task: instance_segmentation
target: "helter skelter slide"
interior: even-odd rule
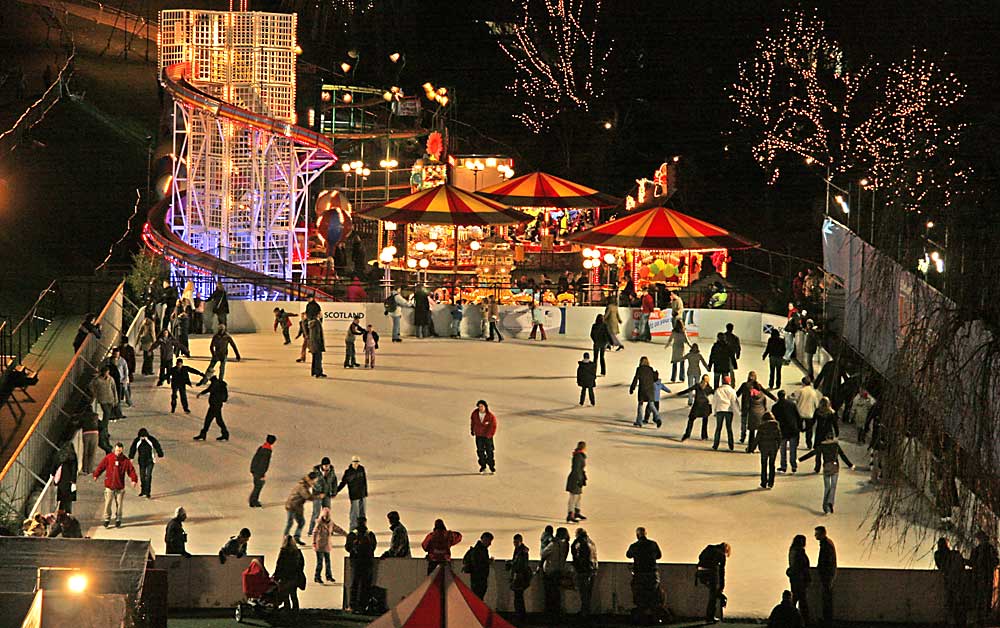
[[[332,139],[295,124],[296,15],[257,12],[185,10],[161,10],[159,36],[159,73],[164,92],[172,98],[172,168],[165,198],[151,209],[142,236],[150,249],[163,253],[179,276],[204,278],[198,292],[209,291],[217,278],[228,277],[227,289],[233,297],[260,299],[327,295],[305,285],[308,250],[307,232],[309,185],[336,160]]]

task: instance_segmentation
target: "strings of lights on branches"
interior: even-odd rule
[[[932,203],[940,207],[947,206],[970,173],[955,160],[962,125],[948,122],[952,107],[964,96],[965,88],[955,76],[927,58],[927,51],[913,51],[907,59],[887,65],[869,62],[850,68],[841,45],[826,34],[826,25],[815,12],[795,11],[787,12],[782,27],[758,41],[754,57],[741,63],[729,96],[737,108],[735,122],[750,135],[752,155],[774,182],[780,177],[782,167],[793,162],[815,164],[835,174],[863,177],[865,187],[878,188],[887,203],[911,212]]]
[[[568,110],[589,111],[593,102],[604,94],[607,61],[612,51],[612,44],[599,41],[598,30],[601,0],[522,0],[518,22],[507,24],[490,24],[502,50],[514,64],[517,75],[513,88],[523,102],[523,110],[514,116],[535,134],[545,131],[559,114]]]

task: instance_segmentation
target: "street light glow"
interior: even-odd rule
[[[77,594],[82,593],[87,589],[88,583],[87,577],[82,574],[75,574],[70,576],[67,582],[68,589],[72,592]]]

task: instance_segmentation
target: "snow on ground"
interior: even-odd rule
[[[648,355],[667,381],[669,353],[660,345],[628,343],[624,351],[608,354],[608,376],[599,379],[596,408],[579,406],[574,370],[586,343],[553,337],[547,342],[432,339],[382,343],[377,370],[343,370],[340,350],[326,353],[327,380],[310,378],[308,364],[296,364],[297,345],[281,346],[280,335],[268,333],[235,336],[245,360],[227,364],[230,400],[224,409],[232,440],[220,444],[215,427],[206,442],[195,442],[207,403],[191,394],[192,414],[169,414],[169,390],[146,377],[133,386],[138,407],[128,410],[129,419],[112,424],[112,438],[128,444],[143,425],[159,438],[166,451],[155,472],[152,501],[128,495],[122,530],[100,528],[98,485],[88,482],[78,508],[93,537],[148,538],[162,552],[164,526],[178,505],[187,508],[190,552],[213,553],[244,525],[252,529],[251,552],[265,552],[269,569],[273,566],[285,521],[284,501],[296,481],[327,455],[341,474],[354,454],[360,455],[369,477],[368,519],[382,546],[389,545],[385,512],[399,510],[415,549],[438,516],[465,535],[461,551],[485,529],[495,533],[494,555],[507,559],[512,551],[511,535],[522,532],[537,559],[537,538],[546,524],[565,525],[565,481],[573,448],[580,439],[588,442],[588,485],[582,498],[586,524],[602,560],[622,561],[636,526],[643,525],[660,545],[666,562],[693,562],[706,543],[728,541],[733,547],[727,591],[731,616],[766,616],[785,586],[786,551],[794,533],[807,534],[813,562],[817,553],[812,528],[823,523],[837,544],[841,566],[914,566],[908,555],[866,544],[865,514],[873,498],[867,475],[868,458],[859,446],[844,446],[859,470],[842,470],[834,516],[822,516],[822,481],[808,460],[795,475],[778,475],[773,491],[759,490],[759,456],[712,449],[698,438],[680,443],[687,414],[686,401],[676,398],[663,401],[663,429],[631,427],[635,404],[627,389],[640,355]],[[468,417],[478,399],[487,399],[500,422],[496,443],[497,475],[479,475]],[[260,510],[248,508],[249,460],[268,432],[278,436]],[[301,596],[304,607],[340,607],[341,587],[311,583],[314,554],[306,547],[308,588]],[[742,381],[750,367],[766,375],[759,346],[745,345],[737,378]],[[192,342],[194,368],[207,366],[208,338],[200,337]],[[345,490],[332,504],[335,521],[347,528],[349,503]],[[786,389],[801,376],[794,366],[783,369]],[[335,576],[341,581],[344,551],[333,555]],[[328,348],[340,349],[339,338],[328,338]]]

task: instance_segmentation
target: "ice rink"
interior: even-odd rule
[[[309,378],[309,364],[296,364],[297,345],[282,346],[280,335],[269,332],[234,336],[245,359],[227,364],[230,400],[224,409],[232,440],[220,444],[216,427],[206,442],[193,442],[208,404],[191,393],[192,414],[169,414],[169,387],[157,388],[151,376],[133,385],[137,407],[125,410],[129,418],[111,425],[111,437],[128,445],[142,426],[161,440],[167,456],[156,464],[152,501],[128,494],[123,529],[100,528],[98,484],[87,480],[77,509],[93,537],[148,538],[162,552],[165,525],[178,505],[187,508],[190,553],[213,553],[243,526],[253,529],[250,551],[266,553],[268,569],[273,568],[285,520],[284,502],[296,481],[328,455],[340,475],[354,454],[360,455],[369,477],[368,519],[382,550],[389,541],[385,512],[399,510],[417,557],[420,541],[438,517],[465,535],[458,556],[486,529],[497,535],[491,553],[509,559],[513,533],[523,533],[537,559],[539,535],[546,524],[565,525],[565,483],[573,448],[580,439],[588,442],[588,485],[583,496],[584,524],[596,542],[600,560],[621,561],[638,525],[644,525],[670,562],[694,562],[705,544],[727,541],[734,547],[726,583],[730,616],[766,616],[786,586],[787,550],[793,534],[807,534],[813,565],[817,550],[812,527],[823,523],[837,546],[840,566],[931,566],[929,560],[912,561],[913,551],[868,545],[865,517],[874,494],[868,481],[868,456],[860,447],[845,443],[845,450],[859,469],[841,471],[835,516],[821,514],[822,480],[807,460],[796,475],[778,475],[773,491],[759,489],[759,455],[710,449],[711,443],[695,439],[680,443],[687,413],[686,400],[672,397],[660,405],[665,421],[662,429],[632,427],[636,400],[627,391],[639,357],[646,354],[667,382],[669,352],[660,344],[626,343],[626,350],[608,354],[608,376],[598,380],[596,408],[577,406],[576,363],[588,346],[551,335],[547,342],[428,339],[390,343],[386,333],[375,370],[343,370],[342,339],[327,336],[326,380]],[[497,475],[479,475],[468,416],[479,398],[487,400],[500,421],[496,442]],[[260,510],[248,508],[249,460],[268,432],[278,436]],[[305,550],[309,587],[300,597],[304,607],[340,607],[343,550],[333,555],[337,586],[312,584],[315,556],[308,546]],[[745,345],[736,380],[754,368],[767,381],[761,346]],[[208,336],[193,340],[191,365],[202,370],[207,364]],[[334,520],[346,529],[349,505],[346,490],[333,501]],[[802,374],[793,366],[784,368],[785,389],[791,391]],[[854,429],[847,427],[841,439],[854,443]]]

